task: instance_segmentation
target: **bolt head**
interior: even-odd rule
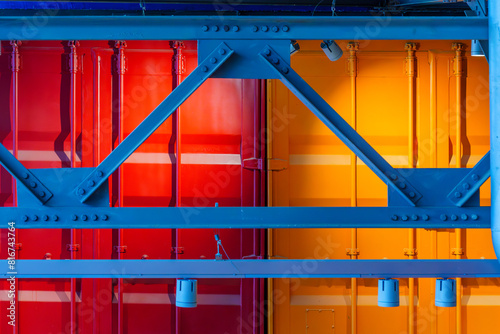
[[[399,177],[395,174],[391,174],[390,176],[391,180],[396,181],[398,178]]]
[[[34,221],[37,221],[38,220],[38,216],[36,215],[34,215],[30,218]]]
[[[461,219],[465,221],[466,220],[468,219],[468,215],[466,214],[462,214],[461,217]]]
[[[54,221],[58,221],[59,217],[57,215],[53,215],[52,218]]]
[[[219,26],[216,25],[212,27],[212,30],[215,32],[219,31]]]
[[[256,32],[260,29],[256,26],[253,26],[252,29],[253,32]]]
[[[72,216],[72,220],[75,221],[78,219],[78,216],[74,214]]]
[[[275,26],[273,26],[272,29],[273,32],[278,32],[279,31],[279,27]]]
[[[472,178],[473,181],[477,182],[479,180],[479,176],[476,174],[472,174],[471,178]]]
[[[404,221],[407,221],[409,219],[407,215],[404,215],[400,218]]]
[[[27,215],[24,215],[22,218],[23,221],[26,222],[30,219],[29,218]]]
[[[209,29],[210,28],[206,25],[205,25],[203,26],[202,27],[202,31],[207,32]]]
[[[456,215],[452,214],[451,216],[451,220],[456,221],[458,218]]]
[[[203,72],[207,72],[208,71],[208,67],[206,66],[202,66],[201,69]]]
[[[29,178],[29,174],[28,173],[24,173],[23,176],[24,179],[28,179]]]
[[[95,181],[94,180],[90,180],[89,182],[88,180],[88,186],[90,187],[94,187],[95,185]]]
[[[230,30],[230,27],[226,25],[224,25],[223,28],[224,31],[227,32]]]
[[[390,218],[394,221],[397,221],[398,220],[398,216],[396,215],[394,215]]]
[[[106,221],[108,220],[108,216],[104,214],[105,215],[101,215],[101,220]]]
[[[97,173],[96,173],[98,177],[103,177],[104,173],[101,171],[97,171]]]
[[[37,187],[37,183],[33,181],[31,182],[30,183],[30,187],[35,188]]]
[[[271,54],[271,50],[270,49],[266,49],[265,48],[264,53],[266,56],[270,56]]]
[[[440,215],[440,219],[443,221],[446,221],[447,220],[447,216],[445,214],[441,214],[443,215]]]
[[[222,55],[226,54],[226,50],[224,49],[220,49],[219,52],[220,55]]]
[[[85,194],[85,190],[83,188],[79,188],[78,190],[78,194],[80,195],[84,195]]]
[[[43,215],[42,219],[45,221],[48,221],[49,220],[49,216],[47,215]]]
[[[455,192],[455,194],[454,194],[456,198],[461,198],[462,196],[463,195],[459,192]]]
[[[282,70],[282,71],[284,74],[288,74],[289,73],[289,69],[287,67],[283,67]]]
[[[210,61],[213,65],[214,64],[217,62],[217,58],[213,57],[210,59]]]
[[[287,32],[291,29],[286,25],[285,24],[282,28],[282,30],[285,32]]]
[[[406,188],[406,184],[403,182],[399,182],[398,185],[399,188],[404,189]]]
[[[420,218],[416,215],[412,215],[412,217],[411,217],[413,221],[416,221]]]
[[[233,26],[232,30],[234,31],[232,32],[238,32],[239,30],[239,26]]]
[[[411,198],[413,198],[417,195],[413,192],[409,192],[409,197]]]
[[[262,26],[261,29],[262,31],[267,32],[269,30],[268,26]]]
[[[272,62],[276,65],[278,65],[280,62],[278,58],[273,58]]]
[[[98,219],[98,216],[95,214],[92,215],[92,220],[95,221],[99,220]]]
[[[463,187],[465,190],[469,190],[470,189],[470,185],[468,183],[464,183],[463,186]]]
[[[471,219],[475,221],[479,219],[478,215],[474,214],[472,214],[471,217]]]
[[[40,191],[39,194],[39,196],[43,198],[44,196],[45,198],[45,194],[46,195],[44,191]]]
[[[88,220],[88,216],[86,215],[82,215],[81,218],[83,221],[87,221]]]
[[[425,221],[427,221],[431,218],[426,214],[424,214],[423,216],[422,214],[422,219]]]

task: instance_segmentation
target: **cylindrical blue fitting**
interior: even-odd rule
[[[193,308],[197,306],[197,280],[189,279],[177,279],[176,298],[176,306],[184,308]]]
[[[380,279],[378,282],[378,306],[383,307],[399,307],[399,281],[395,279]]]
[[[439,307],[456,307],[456,281],[453,279],[436,279],[435,305]]]

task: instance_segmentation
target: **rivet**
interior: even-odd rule
[[[38,220],[38,216],[36,215],[34,215],[30,218],[34,221],[37,221]]]
[[[278,65],[280,61],[279,60],[278,58],[273,58],[272,62],[276,65]]]
[[[261,27],[262,31],[267,32],[269,30],[268,26],[265,26],[265,25]]]
[[[447,220],[447,216],[444,214],[443,213],[440,217],[442,221],[446,221]]]
[[[413,192],[409,192],[409,197],[411,198],[413,198],[417,195]]]
[[[45,195],[46,195],[44,191],[40,191],[39,194],[40,197],[45,197]]]
[[[88,217],[87,215],[82,215],[81,218],[83,221],[87,221]]]
[[[253,32],[257,32],[259,28],[257,26],[253,26],[252,29]]]
[[[391,174],[390,176],[391,180],[396,181],[398,178],[399,177],[395,174]]]
[[[106,221],[108,220],[108,216],[104,214],[105,215],[101,215],[101,220]]]
[[[49,220],[49,216],[47,215],[43,215],[42,219],[45,221],[48,221]]]
[[[288,74],[289,73],[289,69],[287,67],[283,67],[282,70],[282,71],[284,74]]]
[[[30,219],[29,218],[27,215],[24,215],[22,218],[23,221],[26,222]]]
[[[406,184],[403,182],[399,182],[398,185],[399,188],[404,189],[406,188]]]
[[[462,197],[462,196],[461,192],[455,192],[455,194],[454,194],[456,198],[458,198]]]
[[[264,53],[266,56],[270,56],[271,54],[271,50],[270,49],[266,49],[265,48]]]
[[[213,57],[210,59],[210,61],[213,65],[214,64],[217,62],[217,58]]]
[[[206,25],[205,25],[203,26],[202,27],[202,31],[207,32],[209,29],[210,28]]]
[[[230,30],[230,27],[226,25],[224,25],[223,28],[224,31],[227,32]]]
[[[203,72],[207,72],[208,71],[208,67],[206,66],[202,66],[201,69]]]
[[[273,32],[278,32],[279,31],[279,27],[275,26],[273,26],[272,29]]]
[[[282,29],[284,32],[288,32],[289,31],[289,27],[286,25],[285,24],[282,28]]]
[[[88,184],[89,187],[93,187],[95,185],[95,181],[94,180],[90,180],[88,183]]]
[[[233,26],[232,30],[235,32],[238,32],[239,30],[239,26]]]
[[[95,221],[99,220],[98,219],[98,216],[95,214],[92,215],[92,220]]]
[[[96,173],[98,177],[103,177],[103,175],[104,175],[102,171],[97,171],[97,173]]]
[[[219,26],[216,25],[212,27],[212,29],[215,33],[216,32],[219,30]]]
[[[72,218],[73,221],[77,221],[78,217],[78,216],[74,214],[73,213]]]
[[[24,173],[23,176],[24,179],[28,179],[29,178],[29,174],[28,173]]]
[[[451,216],[451,220],[455,221],[459,218],[454,214],[452,214]]]
[[[431,218],[426,214],[424,214],[423,216],[422,214],[422,219],[425,221],[427,221]]]
[[[32,188],[36,188],[37,187],[37,183],[33,181],[31,183],[30,181],[30,185]]]
[[[404,215],[400,218],[404,221],[407,221],[409,219],[407,215]]]
[[[418,216],[414,214],[415,215],[411,215],[413,216],[411,217],[413,221],[416,221],[420,218]]]
[[[390,218],[394,221],[397,221],[398,220],[398,216],[396,215],[394,215]]]
[[[473,181],[477,182],[479,180],[479,176],[476,174],[472,174],[471,178],[472,178]]]
[[[84,195],[85,194],[85,190],[83,188],[79,188],[78,190],[78,194],[80,195]]]
[[[224,49],[220,49],[219,52],[220,55],[224,55],[226,52],[226,50]]]
[[[462,214],[461,217],[462,220],[467,220],[468,218],[467,214]]]
[[[479,215],[473,214],[471,215],[471,219],[475,221],[476,219],[477,221],[479,217],[477,216]]]
[[[463,187],[465,190],[469,190],[470,189],[470,185],[468,183],[464,183],[463,186]]]
[[[58,221],[59,217],[57,215],[53,215],[52,218],[54,221]]]

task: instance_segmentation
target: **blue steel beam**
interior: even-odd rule
[[[215,208],[165,207],[148,208],[144,207],[109,208],[105,207],[82,207],[0,208],[0,215],[5,229],[8,221],[14,221],[17,229],[75,228],[79,229],[92,228],[165,228],[169,229],[176,228],[281,228],[416,228],[439,229],[462,228],[490,228],[490,207],[414,207],[406,206],[404,207],[244,207],[219,207]]]
[[[489,61],[490,75],[490,135],[491,157],[490,165],[491,167],[491,198],[492,236],[493,244],[497,257],[500,261],[500,1],[489,1],[489,45],[490,57]]]
[[[456,186],[448,195],[447,197],[451,202],[457,206],[462,207],[479,189],[490,176],[490,152],[488,152]]]
[[[201,40],[205,39],[226,40],[277,40],[320,40],[324,39],[351,40],[458,40],[471,39],[488,40],[488,19],[479,17],[399,17],[387,16],[355,17],[303,17],[211,16],[55,16],[47,15],[30,17],[0,17],[0,40]]]
[[[497,260],[321,260],[305,259],[303,260],[71,260],[17,260],[15,264],[15,271],[8,271],[9,266],[6,260],[0,261],[2,269],[0,277],[7,278],[14,274],[16,278],[188,278],[304,278],[351,277],[374,278],[437,277],[443,278],[454,277],[500,277],[500,265]],[[328,254],[334,252],[340,252],[339,246],[328,241],[318,244],[317,254]]]
[[[0,144],[0,163],[20,184],[24,185],[29,192],[43,204],[47,202],[53,195],[27,168],[23,166],[21,162],[12,155],[3,144]]]
[[[208,55],[204,61],[200,63],[184,81],[175,89],[145,118],[143,122],[132,131],[106,158],[75,189],[75,193],[83,204],[96,190],[102,183],[107,182],[107,178],[165,121],[181,104],[234,53],[225,43],[221,43],[212,53]]]
[[[414,206],[422,196],[416,189],[371,146],[310,86],[297,73],[269,46],[259,54],[266,64],[268,64],[270,69],[280,76],[283,83],[287,87],[345,144],[381,179],[388,185],[394,188],[409,204]]]

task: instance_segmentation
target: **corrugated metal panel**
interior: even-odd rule
[[[330,62],[322,52],[318,42],[300,42],[301,51],[292,57],[292,66],[347,120],[395,167],[409,167],[413,153],[416,159],[412,165],[418,168],[455,168],[456,162],[457,86],[462,91],[462,135],[461,139],[462,167],[471,167],[489,150],[488,81],[488,64],[484,58],[474,58],[466,53],[463,79],[457,78],[454,71],[455,52],[450,42],[417,42],[416,72],[409,71],[405,41],[389,42],[363,41],[355,54],[358,66],[352,66],[346,42],[340,43],[345,55],[336,62]],[[269,206],[385,206],[387,201],[386,187],[365,165],[352,157],[350,151],[303,105],[280,82],[270,81],[268,101],[271,115],[268,120],[273,127],[269,156],[289,161],[289,169],[273,172],[269,179]],[[335,333],[456,333],[456,309],[435,308],[434,303],[434,279],[415,279],[414,302],[416,306],[414,318],[410,315],[408,278],[400,280],[401,307],[392,309],[377,307],[377,279],[274,279],[273,307],[271,329],[275,333],[328,333],[334,322]],[[416,248],[418,259],[455,258],[456,231],[419,230],[415,232],[401,229],[373,229],[297,230],[272,230],[270,253],[275,258],[349,259],[351,250],[355,259],[408,259],[408,249]],[[500,311],[498,279],[463,279],[461,324],[463,333],[495,333],[490,318]],[[460,237],[465,258],[494,258],[489,230],[468,230]],[[325,316],[310,317],[311,310],[333,311],[333,320]],[[489,183],[482,187],[481,204],[489,205]],[[352,292],[356,296],[357,307],[352,308]],[[414,132],[414,140],[409,139],[410,131]],[[410,317],[414,324],[412,330],[409,324]],[[320,322],[311,326],[311,319]],[[411,89],[411,79],[416,86]]]
[[[18,156],[27,168],[88,167],[95,166],[155,108],[171,92],[175,79],[173,51],[169,42],[129,42],[122,48],[126,63],[120,68],[120,53],[113,43],[86,41],[76,47],[77,66],[73,73],[69,62],[71,49],[66,42],[24,42],[19,48],[21,64],[17,89],[12,84],[11,47],[5,42],[0,60],[0,113],[3,120],[11,119],[13,111],[12,92],[17,91],[19,104],[18,125],[14,130],[9,123],[1,123],[0,139],[9,150],[13,144],[13,135],[17,130]],[[112,177],[111,203],[115,206],[175,206],[177,201],[186,208],[186,217],[193,213],[187,206],[259,206],[263,204],[263,172],[243,170],[241,160],[249,158],[261,158],[263,151],[257,135],[263,126],[261,99],[262,82],[255,80],[219,80],[211,79],[183,104],[180,119],[181,147],[180,174],[176,170],[177,118],[170,118],[130,157],[121,169],[123,184],[119,187],[118,173]],[[199,284],[199,307],[195,309],[176,309],[174,280],[143,280],[75,279],[74,319],[71,314],[71,280],[36,280],[19,281],[19,333],[91,333],[195,333],[243,333],[247,319],[252,319],[252,333],[263,333],[258,317],[263,295],[263,280],[202,280]],[[69,230],[25,230],[18,233],[18,241],[22,246],[18,254],[21,259],[43,259],[49,252],[52,259],[68,259],[72,256],[66,245],[77,244],[80,250],[73,252],[74,258],[98,259],[121,258],[128,259],[215,258],[216,244],[213,230],[125,230],[76,230],[73,242]],[[260,230],[235,230],[219,231],[229,257],[262,256],[264,235]],[[186,43],[183,50],[185,70],[180,79],[188,75],[197,64],[196,43]],[[13,206],[11,177],[2,169],[0,205]],[[0,256],[5,257],[7,232],[1,233]],[[8,299],[0,293],[1,314],[4,319]],[[0,325],[1,334],[13,331],[5,320]],[[118,254],[116,246],[126,246],[126,252]],[[3,293],[9,288],[2,282]]]

